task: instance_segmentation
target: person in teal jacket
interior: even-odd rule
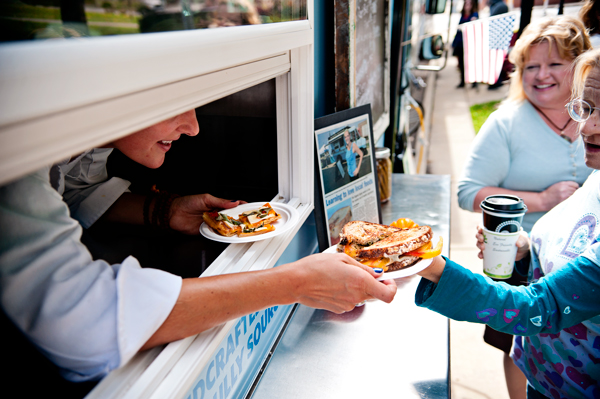
[[[416,295],[416,303],[454,319],[486,324],[497,330],[516,335],[510,356],[528,379],[527,398],[600,398],[600,171],[600,90],[600,49],[582,54],[575,62],[573,99],[567,106],[570,115],[579,125],[578,130],[583,140],[586,164],[595,170],[582,187],[536,222],[529,238],[523,235],[518,242],[517,261],[529,254],[528,286],[513,286],[474,274],[445,258],[436,257],[429,268],[420,273],[425,279],[420,282]],[[483,249],[483,242],[479,236],[479,248]]]

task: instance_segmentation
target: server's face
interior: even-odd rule
[[[157,168],[163,164],[166,152],[171,148],[172,142],[179,139],[182,134],[193,136],[198,135],[199,128],[194,109],[139,131],[128,136],[117,140],[108,145],[118,149],[125,155],[131,159],[149,168]]]
[[[587,166],[596,169],[600,169],[600,110],[593,110],[589,118],[581,128],[581,133],[585,147],[585,162]],[[585,87],[582,98],[593,107],[600,107],[600,68],[594,68],[589,74],[585,82]]]

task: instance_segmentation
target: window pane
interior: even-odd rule
[[[0,2],[0,41],[28,40],[142,33],[211,28],[303,20],[307,18],[306,0],[61,0],[33,0],[13,1],[9,0]]]

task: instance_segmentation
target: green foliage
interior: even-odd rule
[[[32,6],[24,4],[12,3],[8,3],[0,5],[0,16],[12,18],[19,18],[42,19],[60,20],[60,11],[58,8],[54,8],[38,6]]]
[[[122,14],[104,13],[86,12],[86,17],[89,23],[94,21],[101,22],[109,22],[130,23],[137,23],[139,18],[129,15]]]
[[[0,42],[65,37],[62,25],[60,9],[56,7],[49,7],[32,5],[16,1],[0,2]],[[91,36],[139,33],[138,16],[129,15],[113,10],[113,12],[100,13],[94,12],[86,12],[87,23]],[[51,5],[53,0],[41,0]],[[28,0],[35,3],[40,0]]]
[[[94,36],[118,35],[133,34],[140,33],[138,28],[116,27],[104,26],[92,26],[92,32]]]
[[[12,1],[5,1],[4,4],[13,3],[15,4],[22,3],[33,6],[54,7],[60,7],[60,0],[16,0]]]
[[[48,7],[32,6],[21,3],[8,3],[4,4],[0,4],[0,17],[28,19],[44,19],[61,21],[60,9],[55,7]],[[138,18],[130,15],[122,14],[86,12],[86,17],[89,22],[97,21],[100,22],[137,23]]]
[[[473,121],[475,131],[476,135],[485,121],[486,121],[490,114],[498,108],[500,101],[490,101],[490,102],[479,104],[474,105],[470,107],[471,116]]]

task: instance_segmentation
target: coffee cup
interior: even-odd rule
[[[483,254],[483,271],[488,276],[497,279],[507,279],[511,277],[514,269],[517,248],[515,244],[522,230],[512,233],[500,232],[496,232],[483,228],[484,247]]]
[[[527,207],[521,198],[513,195],[502,194],[492,195],[487,197],[481,202],[480,206],[483,212],[483,225],[487,230],[498,233],[516,233],[520,231],[523,217],[527,211]]]

